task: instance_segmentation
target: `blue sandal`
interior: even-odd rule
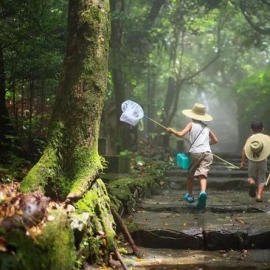
[[[204,209],[206,205],[207,195],[207,193],[203,191],[204,192],[200,192],[198,200],[197,209]]]
[[[190,193],[186,193],[184,196],[184,199],[189,203],[194,203],[195,201],[194,197],[190,195],[188,194]]]

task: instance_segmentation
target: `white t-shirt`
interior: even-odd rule
[[[212,152],[210,146],[210,140],[209,133],[210,131],[208,126],[202,122],[198,121],[193,121],[192,123],[192,127],[189,133],[191,147],[189,151],[191,153],[197,153]]]

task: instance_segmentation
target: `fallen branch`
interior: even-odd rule
[[[127,240],[130,245],[132,249],[134,254],[139,258],[143,257],[142,256],[139,251],[137,247],[126,226],[120,215],[112,208],[111,210],[114,218],[118,224],[121,228],[126,240]]]
[[[128,270],[127,266],[125,264],[119,251],[117,246],[115,244],[114,251],[114,252],[123,269],[126,270]]]

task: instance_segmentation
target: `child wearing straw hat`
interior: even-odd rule
[[[266,178],[267,168],[267,158],[270,153],[270,137],[262,133],[263,131],[263,126],[262,122],[255,121],[251,123],[251,128],[252,134],[247,140],[242,151],[242,155],[241,168],[244,168],[246,164],[246,157],[248,160],[248,181],[250,185],[249,192],[250,197],[256,197],[256,202],[263,202],[262,197],[263,192]]]
[[[188,193],[185,194],[184,199],[189,203],[193,203],[195,200],[193,193],[194,178],[198,178],[200,182],[200,193],[198,198],[197,209],[204,209],[206,205],[207,195],[206,191],[207,185],[207,176],[211,165],[213,161],[213,155],[211,150],[210,145],[216,144],[218,140],[216,136],[204,122],[213,120],[213,117],[206,113],[205,105],[200,103],[195,103],[192,109],[187,109],[182,111],[183,114],[192,119],[192,121],[188,123],[184,129],[180,131],[176,131],[171,128],[167,128],[168,132],[173,134],[178,137],[182,138],[189,132],[189,138],[191,145],[189,152],[190,160],[191,162],[187,177],[187,187]]]

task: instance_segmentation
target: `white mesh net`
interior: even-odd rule
[[[131,125],[136,126],[140,120],[144,117],[144,112],[140,105],[130,100],[126,100],[128,101],[123,102],[121,106],[121,108],[123,112],[121,116],[120,115],[120,120],[124,122],[128,123]]]

